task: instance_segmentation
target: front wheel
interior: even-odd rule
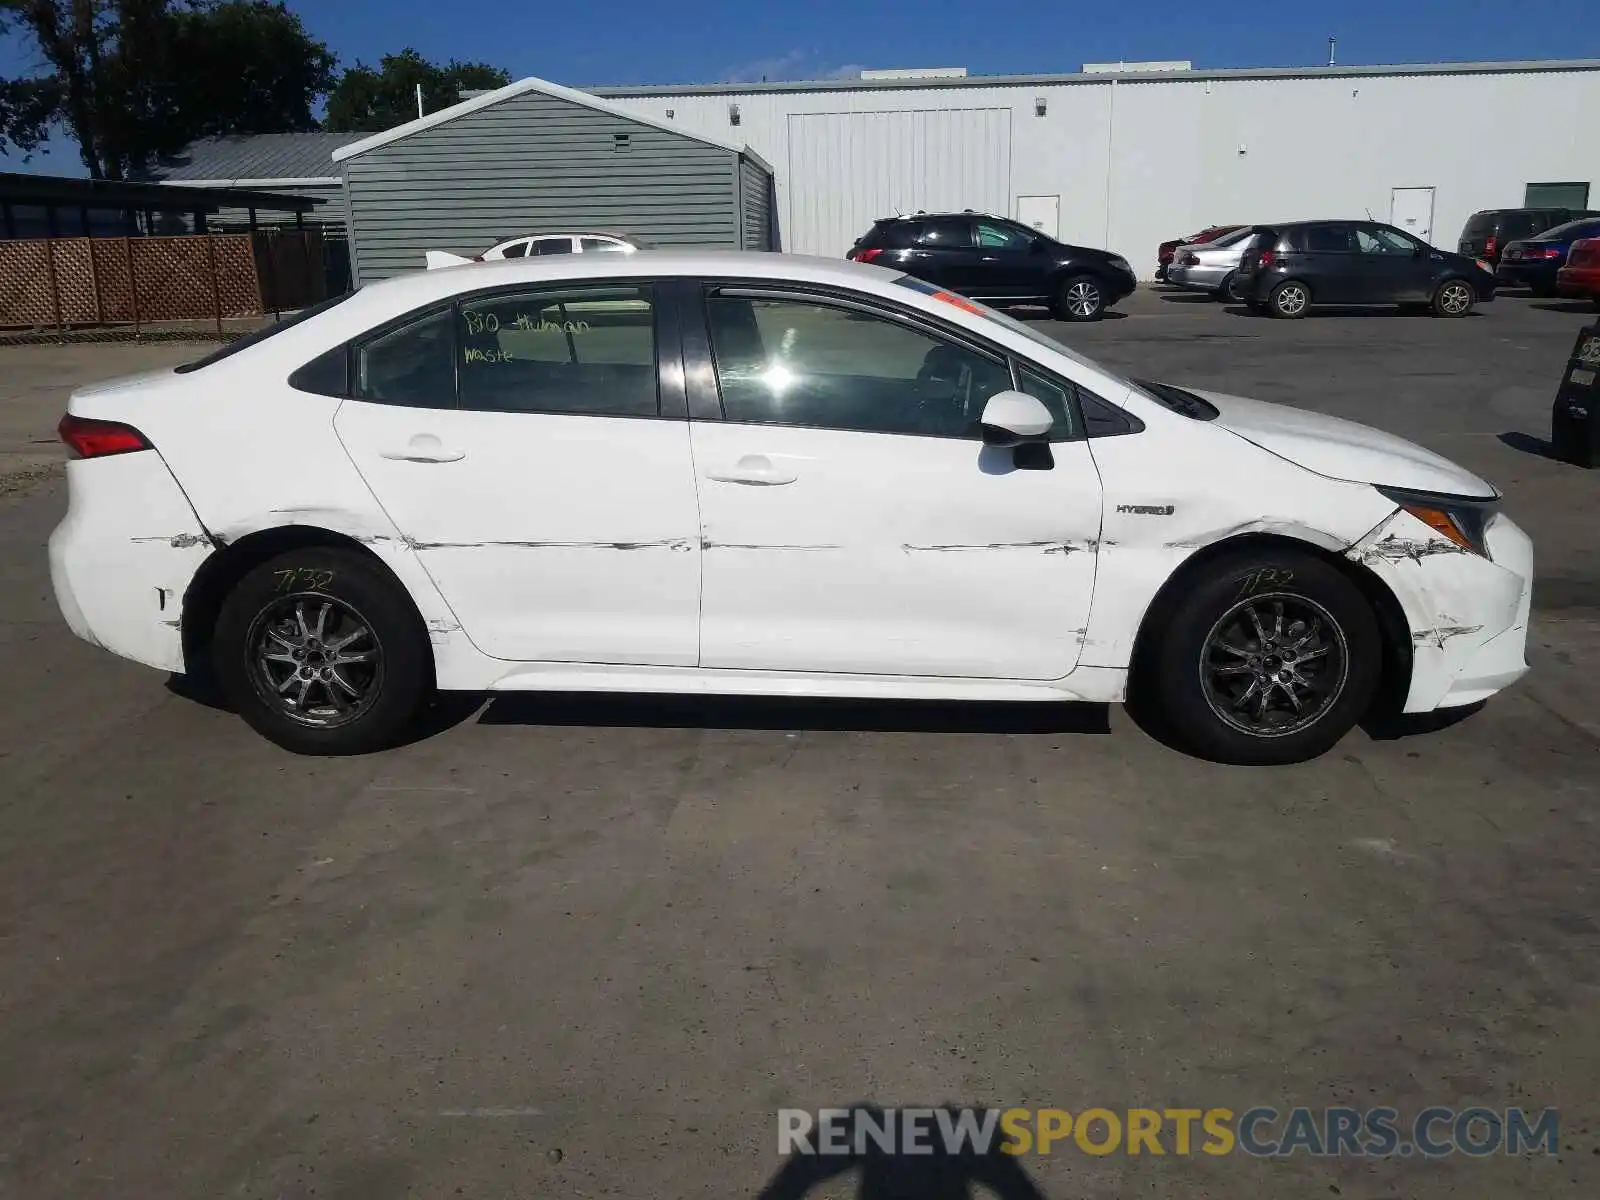
[[[1335,567],[1307,553],[1271,548],[1248,551],[1222,561],[1189,585],[1163,625],[1145,681],[1174,734],[1188,750],[1214,761],[1254,765],[1294,763],[1319,756],[1341,739],[1370,708],[1382,670],[1380,636],[1375,615],[1361,591]]]
[[[1430,305],[1433,314],[1442,317],[1461,317],[1467,315],[1472,309],[1476,300],[1475,292],[1471,285],[1462,280],[1447,280],[1436,289]]]
[[[1087,274],[1067,278],[1059,287],[1053,306],[1056,317],[1061,320],[1079,322],[1099,320],[1105,309],[1104,291],[1098,281]]]
[[[378,565],[355,553],[319,547],[287,552],[259,566],[244,577],[224,601],[214,633],[212,655],[223,692],[239,715],[259,733],[288,750],[307,755],[357,754],[388,747],[400,739],[420,711],[432,687],[431,647],[408,595]]]

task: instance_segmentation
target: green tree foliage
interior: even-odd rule
[[[480,63],[466,63],[454,60],[442,66],[428,62],[415,49],[408,47],[397,54],[385,55],[376,70],[359,63],[344,73],[328,99],[325,127],[336,132],[379,132],[417,118],[417,86],[421,85],[424,110],[428,113],[458,102],[466,90],[489,90],[507,85],[511,78],[505,70]]]
[[[0,32],[23,42],[23,55],[40,63],[34,75],[0,81],[0,149],[33,150],[58,126],[71,134],[91,177],[121,180],[206,135],[297,131],[315,128],[314,105],[332,86],[336,57],[278,0],[0,0]]]

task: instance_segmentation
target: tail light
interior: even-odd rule
[[[1176,256],[1176,260],[1179,265],[1188,266],[1197,265],[1199,262],[1198,256],[1189,252],[1185,252]]]
[[[1497,236],[1491,235],[1485,239],[1484,248],[1485,255],[1491,255],[1495,254],[1498,244]]]
[[[884,251],[880,248],[869,248],[856,250],[852,252],[854,260],[861,263],[870,263],[876,260]]]
[[[1260,250],[1258,258],[1258,265],[1262,267],[1271,266],[1276,260],[1276,253],[1272,248]]]
[[[58,425],[58,434],[69,450],[71,458],[89,459],[151,449],[151,444],[137,429],[123,423],[79,417],[69,413],[63,416]]]
[[[1525,252],[1525,256],[1548,260],[1559,259],[1563,257],[1562,251],[1556,247],[1543,247],[1530,250]]]

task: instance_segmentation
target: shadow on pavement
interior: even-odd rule
[[[1593,302],[1578,300],[1569,301],[1551,301],[1531,303],[1528,307],[1552,312],[1595,315],[1600,320],[1600,306]]]
[[[1546,439],[1516,431],[1509,431],[1497,435],[1497,440],[1509,448],[1555,461],[1564,461],[1554,456],[1552,444]]]
[[[1393,713],[1373,716],[1361,722],[1360,727],[1374,741],[1396,741],[1409,737],[1436,733],[1468,719],[1484,709],[1487,701],[1479,701],[1472,704],[1415,714]]]
[[[657,694],[568,693],[523,693],[495,695],[479,718],[479,724],[657,728],[1018,734],[1110,734],[1108,705],[1069,702],[995,703],[928,701],[867,701],[863,700]]]
[[[759,1200],[800,1200],[847,1172],[857,1172],[856,1200],[974,1200],[979,1196],[992,1196],[1002,1200],[1044,1200],[1044,1194],[1015,1157],[1001,1153],[998,1135],[986,1151],[975,1150],[965,1139],[955,1151],[946,1146],[939,1127],[930,1119],[923,1126],[919,1144],[927,1151],[891,1153],[880,1147],[873,1137],[846,1138],[851,1152],[840,1154],[792,1153],[759,1194]],[[841,1130],[859,1130],[863,1118],[877,1128],[884,1128],[885,1114],[880,1108],[858,1105],[851,1108]],[[962,1114],[962,1109],[945,1109],[953,1126]]]

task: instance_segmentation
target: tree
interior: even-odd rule
[[[129,0],[0,0],[0,31],[21,37],[43,62],[40,74],[0,82],[0,148],[36,149],[53,126],[64,126],[77,143],[90,177],[121,179],[177,152],[197,137],[213,134],[283,132],[316,128],[312,107],[331,88],[336,58],[277,0]]]
[[[409,46],[397,54],[383,56],[377,71],[359,62],[343,74],[328,99],[325,128],[338,132],[381,132],[417,117],[416,88],[421,85],[424,109],[429,112],[460,102],[463,90],[488,90],[508,85],[511,76],[505,70],[480,63],[467,63],[453,60],[441,67],[429,62]]]

